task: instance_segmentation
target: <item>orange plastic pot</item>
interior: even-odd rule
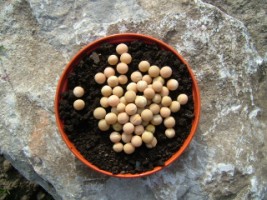
[[[200,115],[200,109],[201,105],[200,100],[200,94],[196,79],[191,69],[188,64],[180,54],[169,45],[159,40],[147,35],[131,33],[124,33],[122,34],[117,34],[108,36],[97,40],[89,44],[79,51],[72,59],[67,65],[61,76],[57,87],[55,99],[55,113],[57,126],[62,137],[64,141],[72,153],[82,162],[86,165],[94,170],[103,174],[115,177],[124,178],[135,178],[150,175],[161,170],[169,165],[179,158],[188,146],[196,132],[199,121]],[[101,44],[106,42],[115,44],[134,41],[135,40],[140,40],[148,44],[152,43],[156,43],[163,49],[170,51],[178,57],[187,67],[191,77],[193,81],[192,91],[193,95],[194,107],[194,111],[195,117],[192,123],[192,127],[190,132],[187,138],[184,142],[180,149],[170,158],[166,161],[164,166],[159,166],[154,168],[153,170],[135,174],[112,174],[111,172],[103,170],[97,167],[84,158],[74,145],[69,139],[64,131],[64,125],[59,116],[59,104],[61,93],[67,89],[67,79],[68,75],[72,70],[73,66],[79,62],[83,56],[83,55],[88,54],[98,48]]]

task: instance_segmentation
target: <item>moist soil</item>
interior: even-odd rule
[[[129,70],[127,74],[129,80],[130,74],[138,69],[138,63],[143,60],[147,60],[152,65],[156,65],[160,68],[167,65],[171,67],[173,71],[171,78],[178,80],[179,84],[179,88],[175,91],[170,91],[169,96],[175,101],[180,93],[184,93],[188,95],[189,99],[188,104],[181,106],[180,111],[172,114],[176,121],[175,129],[177,135],[171,139],[167,138],[164,133],[166,128],[163,124],[156,126],[156,130],[154,134],[158,142],[156,148],[148,149],[143,145],[135,150],[133,154],[128,155],[123,152],[119,153],[114,152],[112,148],[113,144],[109,138],[110,133],[115,130],[111,128],[104,132],[99,130],[98,125],[98,120],[94,118],[93,113],[94,109],[100,106],[101,90],[102,85],[97,84],[94,80],[94,77],[97,72],[103,72],[108,65],[107,60],[108,56],[115,53],[116,44],[105,43],[88,55],[84,55],[80,62],[75,65],[72,72],[68,76],[68,89],[61,94],[61,99],[59,105],[59,111],[60,117],[64,124],[64,129],[69,139],[86,159],[93,164],[101,169],[111,172],[114,174],[123,173],[139,173],[151,170],[157,166],[163,166],[165,161],[169,159],[180,148],[190,132],[194,115],[194,105],[192,95],[192,80],[186,66],[171,52],[165,50],[154,44],[147,44],[140,41],[134,41],[127,44],[129,48],[129,52],[132,56],[132,61],[129,65]],[[85,108],[81,111],[77,111],[73,109],[73,102],[77,99],[73,94],[72,89],[77,86],[82,86],[85,90],[85,94],[82,98],[85,102]],[[125,89],[127,84],[121,87]],[[106,110],[109,112],[110,108]]]

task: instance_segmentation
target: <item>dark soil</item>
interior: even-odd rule
[[[115,54],[115,44],[104,44],[93,52],[91,55],[85,55],[83,59],[75,66],[73,71],[68,75],[68,91],[62,92],[59,109],[61,119],[64,123],[65,132],[76,147],[87,160],[98,167],[104,170],[109,171],[115,174],[122,173],[138,173],[150,170],[157,166],[161,166],[179,149],[190,132],[193,118],[194,118],[194,106],[192,96],[192,81],[186,66],[172,53],[168,51],[160,49],[156,44],[148,44],[138,41],[127,43],[129,47],[129,53],[134,57],[129,67],[128,77],[132,72],[137,70],[138,63],[143,60],[148,60],[152,65],[156,65],[160,67],[167,65],[171,67],[173,71],[172,79],[173,78],[179,81],[179,89],[170,93],[171,98],[176,100],[179,94],[184,93],[189,96],[189,100],[187,104],[181,107],[180,111],[171,115],[176,119],[176,124],[174,128],[176,131],[176,136],[169,140],[164,133],[166,129],[163,124],[156,127],[155,136],[159,142],[154,149],[148,149],[143,145],[135,150],[137,151],[130,155],[123,153],[115,153],[112,148],[113,143],[110,141],[109,136],[113,129],[103,132],[98,129],[98,121],[93,116],[93,110],[100,105],[99,101],[102,96],[100,90],[103,85],[98,85],[94,80],[94,75],[98,72],[103,72],[104,68],[108,66],[107,61],[107,57],[111,54]],[[85,95],[81,98],[86,102],[86,107],[81,111],[75,111],[72,106],[75,99],[72,93],[73,88],[79,85],[85,88]]]

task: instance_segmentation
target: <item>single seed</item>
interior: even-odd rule
[[[114,95],[111,95],[108,99],[108,104],[112,107],[114,107],[118,105],[120,100],[119,100],[118,96]]]
[[[153,148],[157,145],[157,141],[156,137],[153,137],[153,139],[151,143],[147,144],[146,145],[147,148]]]
[[[155,81],[154,83],[153,81],[152,88],[153,88],[155,92],[160,92],[162,90],[163,84],[159,81]]]
[[[130,90],[131,91],[127,91],[124,96],[126,100],[126,102],[130,103],[135,101],[136,95],[136,93],[135,92]]]
[[[143,121],[147,121],[147,122],[152,120],[153,116],[153,114],[151,110],[147,109],[146,109],[142,111],[141,116]]]
[[[135,147],[140,147],[142,144],[142,138],[140,136],[136,135],[134,136],[133,136],[131,140],[131,144]]]
[[[159,67],[158,67],[154,65],[150,67],[149,68],[148,73],[151,77],[155,77],[159,76],[160,71]]]
[[[175,135],[175,130],[173,128],[169,128],[165,130],[165,133],[166,137],[170,138],[170,139],[174,137]]]
[[[119,83],[118,78],[115,76],[110,76],[107,80],[108,85],[113,88],[114,87],[118,85]]]
[[[136,106],[140,108],[144,108],[147,104],[147,99],[143,96],[137,96],[135,100],[135,102]]]
[[[119,103],[117,106],[117,111],[120,113],[125,111],[125,107],[126,107],[124,103]]]
[[[127,53],[128,51],[128,46],[126,44],[122,43],[116,46],[116,52],[120,55],[124,53]]]
[[[150,105],[149,108],[155,116],[157,114],[160,112],[160,106],[158,104],[154,103]]]
[[[122,133],[122,141],[125,143],[129,143],[131,141],[132,137],[132,135],[130,134]]]
[[[125,111],[128,115],[132,115],[136,114],[137,110],[137,106],[133,103],[129,103],[127,106],[126,104]]]
[[[119,84],[124,85],[128,82],[128,79],[126,75],[120,75],[118,78]]]
[[[162,115],[156,114],[158,115],[154,115],[151,121],[151,125],[152,124],[156,126],[161,124],[163,120],[161,116]]]
[[[156,129],[154,125],[150,124],[146,126],[146,131],[148,131],[152,133],[154,133]]]
[[[129,90],[136,92],[137,92],[137,84],[134,82],[132,82],[128,84],[126,88],[127,91],[131,91]]]
[[[118,65],[117,63],[116,69],[118,72],[118,73],[122,74],[126,74],[128,72],[129,68],[127,64],[125,63],[119,63]]]
[[[147,84],[148,85],[146,81],[141,80],[137,82],[137,90],[140,92],[145,92],[143,91],[147,88]]]
[[[119,97],[121,97],[122,96],[124,92],[122,87],[121,86],[117,86],[113,88],[113,94]]]
[[[139,125],[135,126],[134,134],[135,133],[137,135],[142,135],[144,131],[144,126],[142,125]]]
[[[121,124],[117,122],[118,123],[113,124],[112,127],[115,131],[121,131],[122,129],[122,125]]]
[[[144,95],[148,100],[153,99],[153,98],[155,95],[155,91],[151,88],[146,88],[144,91]]]
[[[121,138],[121,134],[115,131],[116,132],[113,132],[111,133],[109,139],[110,137],[111,142],[116,143],[120,142]]]
[[[85,105],[85,102],[83,100],[79,99],[78,99],[74,101],[73,106],[75,110],[80,110],[84,109]]]
[[[142,133],[142,138],[143,142],[147,144],[152,142],[153,138],[154,137],[152,133],[148,131],[144,131],[143,135]]]
[[[150,66],[150,63],[147,61],[141,61],[138,65],[139,70],[142,72],[147,72]]]
[[[135,151],[135,147],[130,143],[128,143],[124,145],[123,149],[126,154],[131,154]]]
[[[141,72],[137,71],[136,71],[132,73],[131,76],[130,75],[132,81],[137,83],[137,82],[142,80],[142,76]]]
[[[171,105],[170,106],[171,113],[172,111],[174,113],[179,111],[180,109],[180,103],[177,101],[172,101]]]
[[[106,97],[102,97],[100,100],[100,105],[104,108],[105,108],[109,107],[108,100],[108,98]]]
[[[164,124],[166,128],[173,128],[175,125],[175,119],[171,116],[164,119]]]
[[[108,125],[105,119],[101,119],[100,121],[99,119],[98,126],[101,131],[105,131],[109,130],[110,126],[109,123]]]
[[[110,55],[108,58],[108,63],[111,65],[116,65],[118,62],[118,57],[115,55]]]
[[[172,74],[172,69],[168,66],[163,66],[165,67],[161,68],[160,73],[161,77],[165,78],[169,78]]]
[[[110,125],[115,124],[117,121],[117,115],[114,113],[108,113],[105,117],[106,123]]]
[[[75,96],[79,98],[83,96],[84,94],[84,89],[80,86],[76,86],[73,90],[74,97]]]
[[[105,83],[106,79],[106,76],[102,73],[101,72],[97,73],[94,77],[95,81],[99,84],[101,84]]]
[[[123,144],[121,143],[117,143],[113,145],[113,150],[118,153],[122,151],[123,149]]]
[[[106,85],[102,87],[101,92],[104,97],[109,97],[112,93],[112,88],[110,86]]]
[[[159,104],[161,103],[161,95],[159,94],[155,94],[155,95],[152,100],[154,103]]]
[[[121,97],[120,98],[120,103],[126,104],[127,103],[125,97],[123,96]]]
[[[132,134],[134,131],[134,125],[132,123],[128,122],[127,123],[123,125],[123,129],[124,133],[128,134]]]
[[[108,78],[115,75],[115,70],[111,67],[106,67],[104,70],[104,75]]]
[[[123,53],[122,55],[121,53],[120,60],[120,61],[127,64],[131,63],[132,59],[132,56],[128,53]]]
[[[185,105],[188,101],[188,96],[185,94],[181,94],[177,97],[177,101],[182,105]]]
[[[119,113],[117,119],[120,124],[124,124],[128,122],[129,121],[129,117],[126,112],[121,112],[123,113]]]
[[[106,115],[106,110],[105,109],[101,107],[97,107],[94,111],[93,114],[96,119],[104,119]]]
[[[162,97],[167,96],[169,95],[169,89],[165,86],[163,86],[161,92],[160,91],[161,96],[164,96]]]
[[[162,99],[161,104],[166,107],[170,106],[172,102],[172,99],[168,96],[164,96]]]
[[[111,110],[111,112],[117,115],[120,113],[118,112],[117,107],[112,107]]]
[[[148,75],[147,74],[143,76],[142,79],[142,80],[147,82],[147,84],[151,84],[152,82],[152,78]]]
[[[161,107],[160,111],[160,115],[164,118],[166,118],[170,116],[171,112],[169,108],[165,107]]]
[[[130,117],[130,121],[132,124],[136,126],[141,124],[142,123],[142,119],[140,115],[139,114],[135,114]]]
[[[173,79],[169,79],[171,80],[168,80],[167,84],[167,88],[172,91],[173,91],[177,89],[179,85],[177,80]]]
[[[160,76],[157,77],[153,78],[153,82],[154,82],[158,81],[162,83],[163,86],[165,83],[165,79]]]

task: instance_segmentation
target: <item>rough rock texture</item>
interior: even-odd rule
[[[245,0],[229,1],[223,12],[216,7],[202,1],[178,0],[131,0],[127,1],[119,0],[80,1],[62,0],[53,1],[25,0],[11,0],[0,2],[0,42],[0,100],[1,104],[0,115],[0,150],[25,177],[40,184],[57,199],[126,199],[137,199],[141,197],[147,199],[266,199],[267,189],[267,142],[266,121],[267,117],[266,38],[266,18],[261,16],[262,10],[247,20],[242,13],[251,13],[254,8],[243,6],[238,14],[236,4],[245,5]],[[60,136],[56,127],[53,109],[53,103],[57,81],[66,63],[82,46],[99,37],[118,32],[135,32],[148,34],[165,41],[174,47],[188,60],[198,79],[202,98],[202,115],[198,131],[190,146],[178,161],[166,169],[152,176],[131,180],[122,180],[103,176],[86,167],[70,153]],[[256,9],[265,7],[264,1],[250,1]],[[257,20],[257,26],[246,28],[250,19]],[[215,5],[225,6],[216,0]],[[240,20],[232,18],[231,13]],[[252,42],[256,41],[256,48]]]

